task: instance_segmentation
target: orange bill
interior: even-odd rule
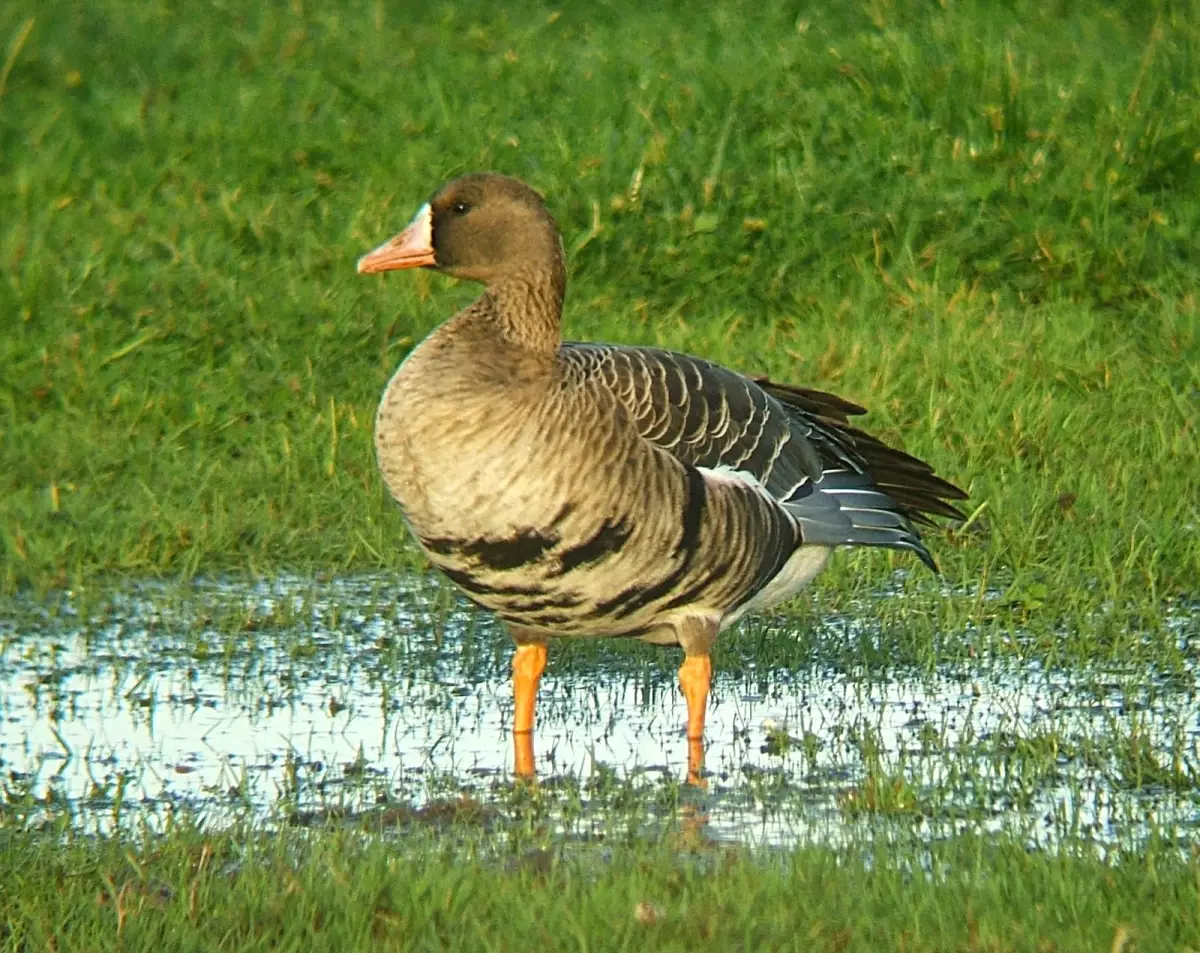
[[[436,266],[436,258],[432,242],[432,210],[427,202],[420,209],[410,224],[399,234],[360,258],[357,263],[357,273],[362,274],[371,274],[393,270],[431,266]]]

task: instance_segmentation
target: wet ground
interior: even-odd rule
[[[9,602],[0,611],[0,823],[159,826],[179,813],[217,824],[247,817],[274,822],[427,818],[453,804],[481,818],[503,817],[525,790],[511,781],[509,642],[495,625],[431,580],[365,576],[322,582],[286,578],[266,583],[197,582],[188,588],[135,585],[85,609],[70,593],[51,603]],[[544,822],[569,835],[598,836],[620,826],[650,829],[690,803],[706,815],[712,838],[758,844],[837,842],[870,825],[935,838],[963,830],[1006,831],[1043,845],[1074,838],[1127,846],[1149,836],[1188,839],[1200,828],[1200,663],[1170,675],[1096,667],[1054,670],[1032,662],[979,662],[924,671],[744,659],[736,674],[717,671],[708,722],[708,791],[685,789],[684,706],[674,682],[675,652],[607,644],[582,657],[553,653],[539,698],[536,748]],[[1182,644],[1200,646],[1200,614],[1188,610],[1169,622]],[[755,623],[761,645],[798,637],[779,619]],[[855,620],[830,616],[805,637],[837,639]]]

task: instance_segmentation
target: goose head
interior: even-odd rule
[[[542,199],[533,189],[516,179],[495,173],[469,174],[443,185],[418,211],[405,229],[358,260],[357,271],[363,274],[422,267],[494,287],[513,282],[538,285],[548,282],[561,290],[565,284],[564,256],[559,229]]]

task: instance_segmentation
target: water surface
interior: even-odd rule
[[[8,807],[0,807],[0,824],[159,825],[180,810],[215,825],[246,817],[272,822],[363,816],[390,804],[411,811],[457,798],[501,818],[512,801],[508,641],[496,625],[429,579],[359,576],[320,582],[285,577],[268,582],[199,581],[187,588],[135,584],[85,611],[69,593],[46,605],[15,601],[0,607],[0,780]],[[618,813],[645,829],[674,817],[682,801],[703,810],[710,838],[758,844],[836,842],[880,825],[934,839],[964,830],[1013,832],[1035,844],[1083,837],[1098,844],[1133,843],[1147,836],[1188,837],[1200,824],[1200,720],[1195,669],[1170,677],[1111,669],[1053,670],[1036,663],[975,663],[926,671],[847,668],[817,661],[796,668],[748,658],[737,674],[716,672],[708,722],[708,792],[681,789],[686,762],[685,709],[672,677],[677,654],[647,647],[607,646],[583,662],[553,654],[539,697],[536,751],[549,823],[562,833],[593,838],[610,830]],[[831,616],[805,637],[836,638],[858,622]],[[757,622],[766,641],[800,637],[779,619]],[[1171,620],[1180,639],[1200,643],[1196,613]]]

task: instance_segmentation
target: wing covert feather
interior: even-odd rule
[[[908,519],[929,524],[931,514],[962,519],[962,515],[948,500],[965,499],[963,491],[936,476],[930,466],[851,425],[848,418],[866,413],[860,405],[825,392],[775,383],[764,377],[751,378],[706,360],[661,349],[571,343],[563,345],[560,356],[583,379],[595,377],[620,400],[642,437],[689,465],[711,469],[729,469],[751,477],[780,502],[805,505],[817,483],[850,495],[858,485],[884,494],[892,509]]]

